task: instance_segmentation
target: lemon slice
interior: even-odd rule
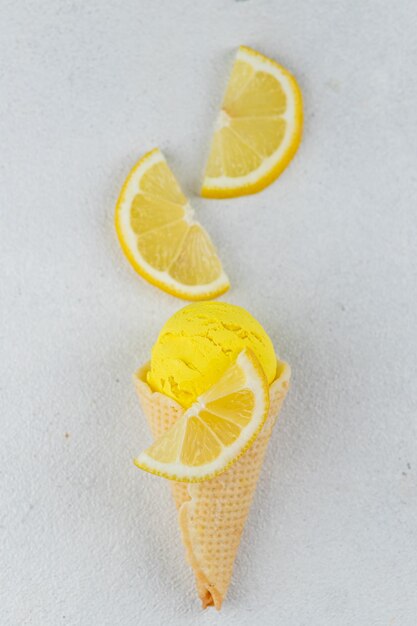
[[[167,292],[178,297],[190,300],[210,299],[224,293],[229,287],[229,282],[210,237],[204,229],[194,218],[193,210],[183,194],[166,161],[159,149],[155,149],[144,156],[131,171],[122,189],[116,207],[115,224],[120,243],[127,258],[138,273],[147,280]]]
[[[236,361],[213,386],[196,401],[165,434],[158,439],[134,461],[140,469],[177,481],[194,482],[206,480],[224,471],[246,451],[254,441],[266,419],[269,407],[269,391],[267,379],[255,355],[249,350],[244,350],[239,355]]]
[[[286,167],[294,155],[301,140],[303,115],[301,92],[293,76],[276,62],[245,46],[240,46],[236,57],[220,113],[218,117],[201,192],[203,196],[215,198],[230,197],[254,193],[262,189],[272,182]]]

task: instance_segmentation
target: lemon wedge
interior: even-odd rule
[[[229,287],[229,282],[211,239],[203,227],[195,220],[193,210],[182,192],[163,155],[158,148],[147,154],[134,166],[123,187],[116,205],[115,226],[122,249],[135,270],[151,283],[171,294],[187,300],[198,300],[211,299],[225,292]]]
[[[260,431],[267,417],[269,406],[269,388],[265,374],[255,355],[249,350],[244,350],[239,355],[234,364],[229,367],[221,378],[192,405],[167,432],[158,439],[135,459],[136,467],[172,480],[187,482],[196,482],[206,480],[224,471],[238,459],[251,445]]]
[[[214,133],[201,193],[205,197],[219,198],[243,195],[257,192],[269,185],[286,167],[294,155],[301,140],[303,117],[301,92],[293,76],[276,62],[248,47],[240,46],[236,57]]]

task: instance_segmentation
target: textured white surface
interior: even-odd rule
[[[0,27],[1,260],[0,387],[1,396],[0,617],[1,625],[78,626],[178,625],[415,626],[417,618],[417,384],[417,288],[416,15],[413,0],[353,2],[285,0],[210,1],[2,0]],[[113,231],[113,207],[121,184],[135,158],[159,144],[189,195],[197,190],[212,126],[236,46],[244,42],[276,58],[296,73],[306,100],[305,138],[297,157],[279,181],[259,195],[230,201],[193,200],[197,212],[219,247],[234,287],[226,298],[249,308],[268,329],[279,351],[293,366],[293,386],[274,436],[236,566],[233,584],[221,615],[200,609],[180,542],[167,485],[134,469],[130,458],[150,440],[130,379],[134,369],[146,360],[160,326],[182,303],[142,282],[123,258]]]

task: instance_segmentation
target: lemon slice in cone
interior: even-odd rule
[[[175,481],[194,482],[203,481],[223,472],[239,458],[254,442],[266,419],[269,407],[269,389],[267,380],[258,360],[250,350],[244,350],[238,356],[235,363],[227,369],[223,376],[190,407],[170,429],[135,459],[135,464],[141,469]]]

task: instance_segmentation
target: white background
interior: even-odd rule
[[[414,1],[190,0],[38,0],[2,1],[0,27],[0,229],[0,378],[1,418],[0,441],[0,624],[5,625],[131,626],[135,625],[414,626],[417,622],[417,323],[417,150],[417,22]],[[136,159],[155,146],[160,146],[218,247],[233,288],[223,299],[246,306],[266,326],[279,352],[293,366],[293,386],[274,436],[239,554],[230,591],[221,613],[200,610],[190,570],[184,561],[173,505],[165,482],[135,470],[130,458],[151,441],[130,380],[134,369],[147,360],[161,324],[183,304],[142,281],[124,260],[113,230],[114,205],[123,180]],[[209,201],[197,197],[213,123],[237,46],[244,42],[279,60],[297,75],[305,100],[305,135],[298,155],[281,178],[261,194],[233,200]]]

